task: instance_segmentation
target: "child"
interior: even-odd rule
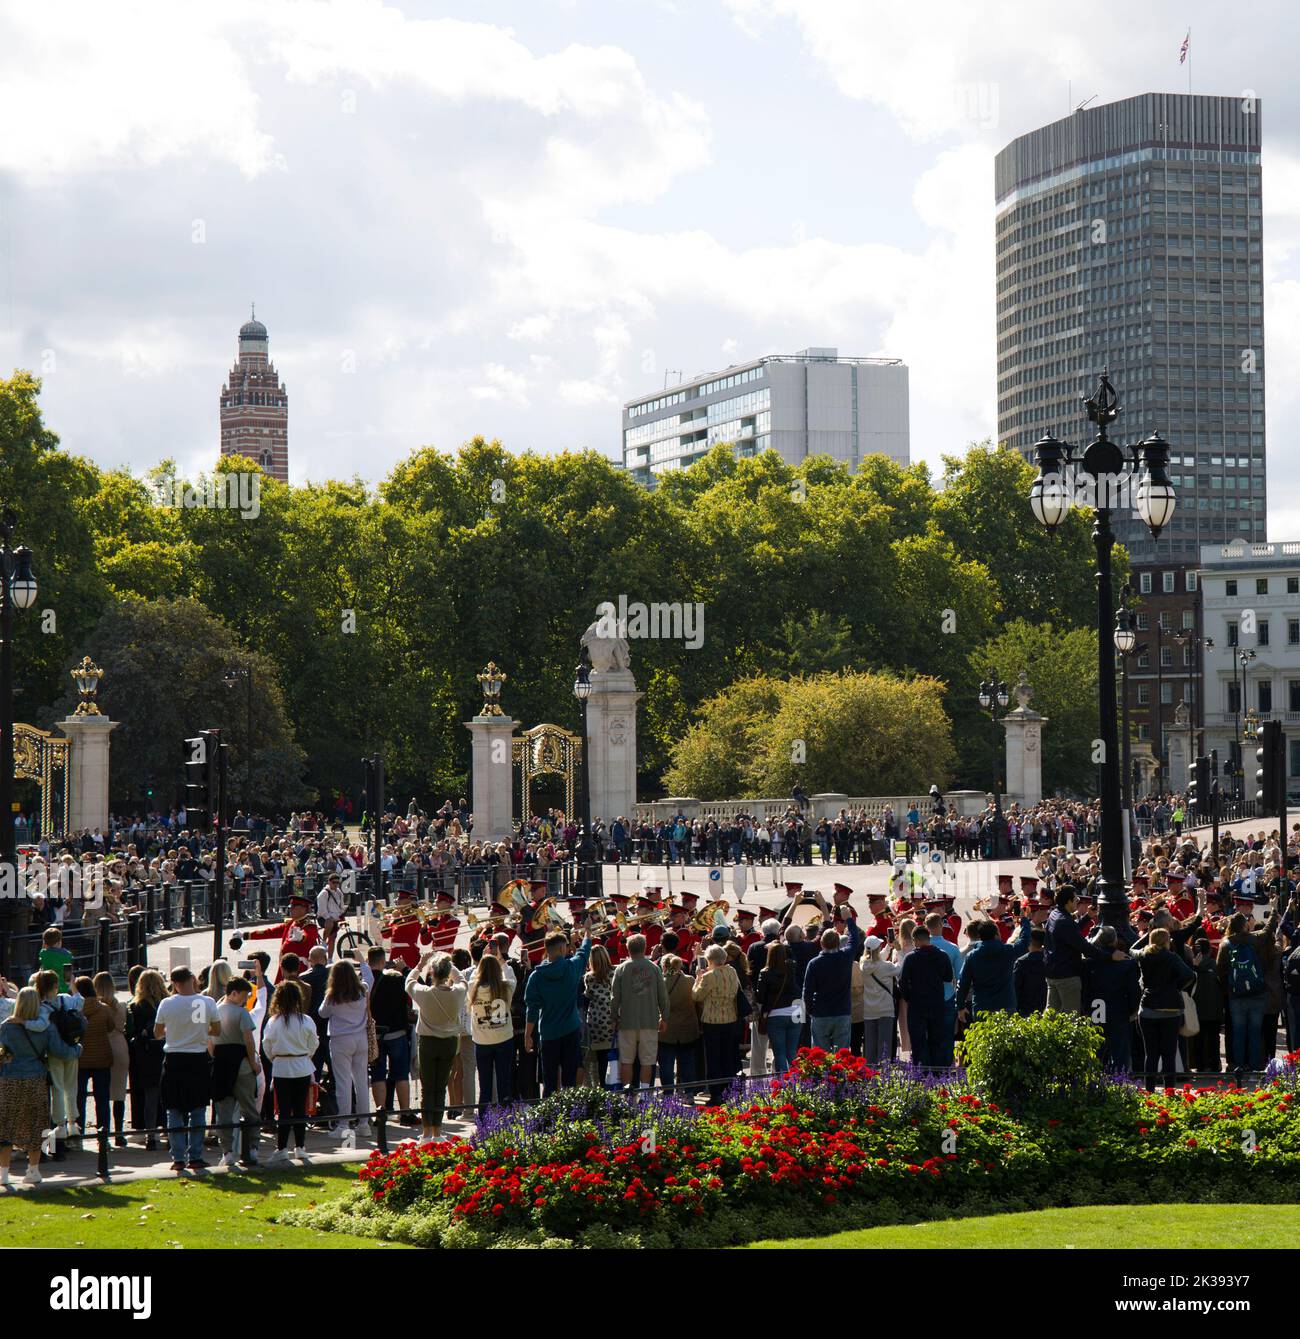
[[[73,961],[73,954],[62,945],[62,932],[57,926],[50,926],[42,933],[42,947],[38,959],[39,969],[43,971],[54,971],[58,977],[58,992],[64,993],[69,991],[67,972]]]

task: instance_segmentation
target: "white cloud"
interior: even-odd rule
[[[519,341],[534,341],[544,339],[549,336],[554,327],[553,318],[545,314],[536,314],[518,321],[511,325],[507,332],[507,338]]]

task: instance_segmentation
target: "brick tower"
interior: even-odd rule
[[[287,432],[287,392],[269,358],[267,329],[255,316],[255,310],[251,319],[240,327],[237,360],[220,395],[220,450],[222,455],[237,454],[249,457],[261,465],[267,476],[284,482],[288,481]]]

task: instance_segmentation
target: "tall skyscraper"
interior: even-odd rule
[[[752,455],[771,448],[792,465],[810,455],[823,454],[856,467],[863,456],[880,453],[906,464],[909,459],[908,369],[898,358],[840,358],[836,348],[809,348],[793,355],[768,356],[705,375],[627,403],[623,411],[623,464],[638,482],[649,485],[663,472],[686,467],[719,442],[732,443],[738,455]]]
[[[1027,454],[1046,432],[1082,447],[1090,434],[1079,400],[1108,368],[1124,410],[1116,437],[1132,442],[1157,429],[1171,444],[1170,476],[1178,491],[1177,513],[1157,541],[1130,508],[1115,511],[1115,533],[1131,555],[1140,647],[1129,674],[1129,707],[1138,742],[1134,759],[1144,774],[1170,784],[1169,741],[1181,701],[1203,732],[1218,700],[1207,703],[1203,683],[1222,668],[1223,647],[1206,648],[1196,569],[1202,545],[1260,544],[1266,539],[1261,193],[1261,107],[1255,98],[1150,93],[1087,109],[1017,138],[998,154],[995,165],[999,438]]]
[[[239,332],[237,360],[220,395],[220,453],[247,456],[259,463],[268,476],[284,482],[288,480],[287,431],[287,392],[270,360],[267,330],[264,324],[256,319],[254,311],[249,321],[242,325]]]
[[[998,154],[995,165],[999,438],[1027,453],[1045,432],[1082,445],[1089,429],[1078,400],[1108,367],[1125,412],[1116,426],[1128,441],[1158,430],[1172,443],[1170,473],[1178,489],[1178,508],[1171,525],[1156,542],[1131,511],[1117,515],[1116,533],[1137,566],[1194,568],[1202,545],[1266,539],[1261,197],[1261,109],[1257,99],[1175,94],[1146,94],[1084,110],[1015,139]]]

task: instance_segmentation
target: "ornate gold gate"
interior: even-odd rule
[[[69,741],[26,724],[16,723],[14,727],[14,778],[35,781],[40,791],[39,821],[41,834],[47,836],[62,835],[67,828],[70,793],[69,760]]]
[[[531,783],[537,777],[545,775],[562,775],[565,783],[565,814],[570,820],[575,812],[575,799],[578,771],[581,761],[582,742],[579,735],[552,724],[540,724],[525,732],[521,738],[512,740],[512,760],[519,778],[519,821],[527,823],[531,810]]]

